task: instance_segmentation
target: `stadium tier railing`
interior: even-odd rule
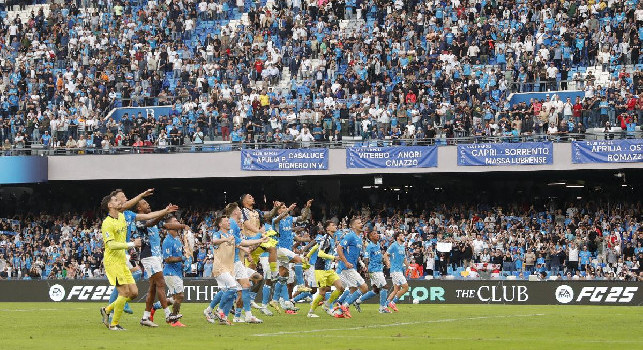
[[[41,144],[33,143],[30,147],[2,149],[0,153],[3,156],[60,156],[83,155],[106,155],[160,153],[228,152],[244,149],[286,149],[309,148],[327,148],[338,149],[350,147],[426,146],[446,146],[462,144],[539,142],[548,141],[559,143],[567,143],[572,141],[587,140],[586,141],[642,138],[643,132],[638,131],[634,133],[628,132],[599,132],[580,134],[573,133],[555,134],[539,134],[515,136],[473,136],[449,138],[417,139],[360,139],[336,141],[313,142],[287,141],[267,143],[263,142],[241,142],[217,141],[200,144],[140,146],[112,146],[105,148],[85,147],[87,148],[45,147]]]

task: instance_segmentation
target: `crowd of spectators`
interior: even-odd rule
[[[313,220],[305,225],[302,235],[313,235],[321,229],[321,221],[333,220],[339,223],[340,232],[344,231],[349,217],[359,216],[365,224],[365,232],[376,230],[381,233],[381,246],[386,249],[396,232],[403,232],[406,237],[408,267],[407,274],[408,278],[508,278],[526,279],[531,275],[573,279],[643,280],[643,229],[640,203],[626,203],[610,209],[593,204],[567,203],[560,206],[550,205],[537,208],[513,204],[502,206],[432,205],[417,202],[401,207],[390,204],[381,204],[376,207],[360,204],[340,210],[338,206],[316,205],[313,209]],[[65,279],[103,278],[101,233],[99,229],[101,218],[91,211],[83,213],[60,215],[26,215],[0,221],[0,277],[18,279]],[[213,210],[182,210],[180,217],[194,232],[197,241],[192,259],[186,264],[186,276],[198,277],[211,276],[212,261],[208,251],[209,242],[215,229],[213,223],[220,212]]]
[[[77,148],[178,142],[199,143],[209,140],[242,141],[334,140],[349,135],[376,139],[452,137],[480,135],[581,133],[590,127],[619,126],[628,131],[642,122],[640,42],[643,38],[643,3],[630,0],[511,1],[463,0],[392,1],[378,0],[157,0],[55,0],[31,13],[25,22],[3,10],[0,26],[0,138],[5,149],[40,142],[46,147]],[[132,116],[117,120],[106,117],[114,106],[175,105],[174,114],[163,116]],[[507,97],[511,92],[552,91],[551,96],[511,105]],[[582,100],[555,99],[554,91],[573,88],[585,90]]]

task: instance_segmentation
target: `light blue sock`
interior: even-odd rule
[[[210,308],[214,310],[215,310],[216,305],[221,303],[221,301],[225,292],[223,290],[219,290],[219,291],[213,298],[210,304]]]
[[[388,303],[387,300],[388,294],[388,290],[386,289],[382,289],[379,294],[380,294],[380,306],[382,307],[386,307]]]
[[[223,297],[222,298],[222,307],[220,307],[224,313],[225,316],[229,315],[229,314],[231,310],[235,299],[236,291],[235,289],[230,289],[226,290]]]
[[[262,293],[262,304],[265,305],[270,301],[271,291],[271,286],[270,286],[266,284],[266,285],[263,286]]]
[[[286,301],[290,300],[290,298],[288,286],[287,284],[283,284],[281,291],[281,297],[282,297],[284,301]]]
[[[397,296],[395,296],[392,301],[393,303],[397,303],[399,299]]]
[[[300,293],[294,298],[293,299],[294,302],[298,302],[308,297],[312,297],[312,294],[309,292],[302,292],[304,293]]]
[[[330,295],[333,293],[329,292],[326,292],[325,295],[324,300],[328,300],[330,299]]]
[[[350,292],[349,289],[345,289],[343,293],[337,300],[337,304],[342,305],[343,305],[344,301],[350,296]]]
[[[374,291],[370,290],[367,293],[362,295],[359,299],[359,301],[360,303],[365,301],[373,297],[376,293]]]
[[[249,294],[250,292],[250,299],[251,301],[255,301],[256,299],[257,293],[255,292],[250,291]]]
[[[301,263],[297,263],[299,264],[295,264],[294,268],[296,281],[297,285],[303,285],[304,283],[304,275],[302,265]]]
[[[251,310],[251,305],[250,290],[246,288],[242,290],[242,295],[243,309],[246,313],[247,312]]]
[[[281,282],[282,281],[277,281],[274,286],[272,301],[278,301],[281,296],[283,285]]]
[[[358,289],[346,300],[345,304],[351,305],[352,304],[362,296],[362,293],[360,289]]]
[[[237,317],[241,317],[242,309],[243,308],[235,308],[235,311],[234,316]]]

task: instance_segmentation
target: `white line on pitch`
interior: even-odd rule
[[[268,336],[277,336],[291,334],[318,333],[317,332],[345,331],[375,328],[380,328],[401,326],[410,325],[451,322],[471,320],[490,319],[500,318],[521,317],[543,316],[545,314],[527,314],[525,315],[509,315],[487,316],[460,318],[455,318],[435,320],[408,322],[402,322],[387,324],[368,325],[348,328],[324,329],[318,329],[299,331],[284,332],[264,333],[254,334],[253,336],[263,337]]]
[[[358,338],[381,339],[423,339],[429,341],[433,341],[437,340],[442,341],[481,341],[510,342],[514,341],[517,342],[524,342],[526,339],[500,338],[481,338],[477,337],[473,338],[459,337],[441,337],[419,336],[378,336],[356,335],[328,335],[329,337],[336,338]],[[637,340],[601,340],[579,339],[571,340],[569,342],[586,343],[641,343]],[[284,336],[293,337],[309,337],[305,335],[287,334]],[[557,338],[550,340],[558,342]]]

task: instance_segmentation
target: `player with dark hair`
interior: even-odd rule
[[[104,258],[103,263],[110,283],[115,286],[116,298],[112,292],[109,306],[100,309],[103,322],[110,330],[124,330],[118,323],[127,302],[138,295],[138,290],[135,283],[135,279],[128,265],[129,261],[127,254],[128,249],[141,246],[141,240],[137,239],[130,243],[130,236],[132,232],[131,224],[137,220],[153,220],[175,211],[179,208],[171,205],[162,210],[145,214],[136,214],[126,209],[133,207],[137,202],[153,193],[153,188],[140,194],[133,199],[128,201],[122,190],[118,189],[103,197],[100,208],[108,212],[108,216],[103,220],[102,229],[103,240],[105,244]],[[114,310],[114,317],[110,323],[109,314]]]
[[[262,323],[263,321],[252,315],[251,309],[250,278],[257,273],[253,270],[245,266],[242,260],[241,252],[245,252],[248,256],[251,252],[248,248],[268,241],[268,237],[263,237],[260,239],[248,240],[244,239],[238,223],[241,220],[242,214],[241,210],[236,203],[231,203],[226,206],[225,211],[229,218],[230,228],[230,232],[235,238],[235,252],[234,275],[238,283],[236,289],[240,292],[241,300],[245,314],[245,319],[240,318],[241,309],[235,312],[235,322]]]
[[[363,245],[361,236],[362,232],[363,224],[359,217],[355,217],[350,220],[349,225],[350,230],[342,239],[337,248],[337,252],[340,260],[338,266],[341,271],[340,276],[345,288],[349,289],[351,294],[343,302],[340,306],[342,316],[348,318],[352,317],[349,311],[349,305],[353,303],[368,291],[368,287],[363,279],[356,269]]]
[[[166,321],[171,324],[178,320],[172,313],[168,305],[172,305],[174,301],[173,297],[167,298],[165,288],[166,288],[165,281],[163,277],[163,254],[161,246],[161,238],[159,230],[159,223],[163,217],[159,217],[153,220],[143,221],[136,221],[138,236],[142,238],[142,242],[140,256],[145,272],[149,279],[150,285],[147,293],[145,310],[142,318],[140,322],[141,325],[151,327],[158,327],[153,321],[153,313],[155,309],[154,298],[159,297],[158,307],[164,310]],[[181,224],[175,220],[166,222],[161,225],[165,229],[181,230],[188,229],[187,225]],[[151,212],[150,204],[144,199],[139,201],[136,207],[138,214],[147,214]]]
[[[294,233],[293,225],[298,222],[304,222],[308,220],[310,216],[310,209],[313,199],[307,201],[306,205],[301,212],[301,216],[294,217],[289,214],[296,207],[296,203],[287,208],[284,203],[280,206],[277,217],[273,219],[273,227],[277,228],[279,234],[277,247],[277,256],[279,264],[279,270],[277,280],[274,287],[273,298],[273,302],[277,302],[281,296],[284,301],[284,309],[293,309],[285,302],[290,301],[288,289],[288,282],[289,264],[294,262],[294,269],[298,290],[303,291],[310,291],[310,288],[305,286],[304,275],[302,264],[304,261],[301,256],[295,254],[292,250],[295,241],[302,242],[309,240],[298,236]]]
[[[266,234],[265,221],[271,222],[272,218],[276,215],[281,203],[276,201],[272,210],[264,214],[260,210],[254,209],[255,201],[253,196],[249,194],[243,194],[240,198],[241,217],[239,223],[242,229],[243,235],[249,239],[259,239]],[[264,315],[273,315],[267,308],[267,304],[270,304],[277,312],[281,311],[279,304],[270,301],[272,281],[277,278],[278,271],[276,239],[269,239],[253,249],[250,255],[252,266],[254,269],[262,254],[268,252],[268,269],[264,269],[264,276],[265,282],[262,293],[263,295],[262,305],[258,308]],[[254,300],[256,293],[251,292],[251,300]]]
[[[106,307],[101,308],[101,314],[103,323],[111,330],[124,330],[119,323],[126,302],[134,298],[138,295],[138,290],[131,272],[127,266],[126,250],[135,247],[140,247],[141,243],[140,238],[128,243],[126,240],[127,231],[125,217],[119,210],[122,204],[113,192],[101,200],[101,209],[107,209],[108,215],[103,221],[101,229],[103,240],[105,245],[103,262],[106,274],[111,285],[113,285],[118,292],[118,298]],[[111,311],[115,312],[110,324],[109,317]]]
[[[117,210],[122,213],[125,219],[125,225],[126,229],[125,242],[130,242],[132,238],[137,233],[136,221],[154,220],[162,217],[177,210],[179,208],[170,204],[165,209],[143,214],[138,214],[130,210],[141,200],[154,194],[154,189],[151,188],[128,200],[123,190],[119,189],[114,190],[107,196],[103,198],[103,202],[109,197],[115,197],[119,204]],[[135,281],[141,280],[143,273],[138,265],[130,263],[130,258],[125,249],[126,263]],[[114,303],[118,297],[119,291],[115,288],[109,298],[109,304]],[[129,314],[134,313],[125,302],[124,311]],[[103,206],[101,202],[101,209],[108,211],[107,205]]]
[[[215,316],[222,325],[231,325],[227,318],[227,316],[232,308],[237,292],[237,283],[233,276],[234,271],[235,245],[236,239],[230,232],[230,223],[227,214],[216,219],[215,224],[217,231],[212,234],[211,248],[213,259],[213,275],[216,279],[219,291],[213,298],[210,304],[203,312],[208,322],[215,323]]]
[[[407,292],[409,288],[407,281],[404,275],[405,268],[408,264],[406,258],[406,251],[404,246],[405,236],[402,232],[397,232],[394,236],[394,242],[387,248],[387,255],[390,260],[390,273],[394,289],[388,298],[389,302],[388,306],[394,311],[398,311],[396,304],[399,298]]]
[[[176,217],[171,217],[167,222],[175,228],[167,230],[169,234],[165,237],[162,245],[164,266],[163,269],[163,277],[169,293],[173,297],[172,312],[168,319],[168,323],[173,327],[186,327],[179,320],[182,316],[180,313],[180,307],[184,297],[183,272],[183,263],[189,256],[184,249],[180,235],[179,229],[174,229],[181,226]]]
[[[336,256],[332,255],[334,248],[334,235],[337,230],[337,226],[334,222],[329,220],[324,225],[326,235],[320,235],[316,245],[310,251],[307,256],[311,260],[315,260],[315,276],[318,286],[318,295],[313,300],[309,311],[307,317],[315,318],[319,316],[314,313],[319,304],[324,300],[326,292],[330,291],[331,286],[335,286],[335,290],[331,294],[328,300],[324,302],[322,307],[329,315],[334,316],[331,306],[334,302],[343,292],[344,288],[336,271],[331,268],[332,262],[337,260]]]
[[[379,313],[388,313],[392,312],[387,307],[387,300],[388,292],[386,280],[383,271],[383,264],[390,268],[390,263],[387,256],[382,254],[382,249],[379,244],[380,236],[376,230],[372,230],[368,235],[370,241],[366,248],[364,257],[365,263],[368,269],[372,289],[355,301],[354,305],[359,312],[361,312],[360,304],[379,293],[380,299]]]

